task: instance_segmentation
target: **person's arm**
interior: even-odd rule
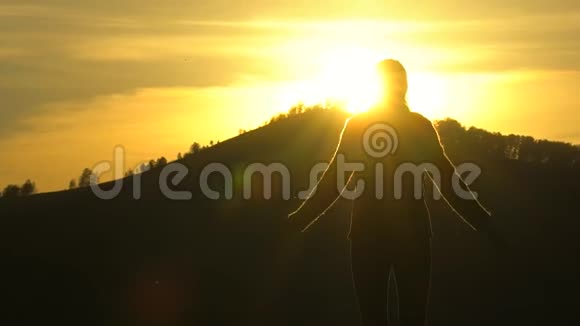
[[[318,220],[340,197],[342,189],[338,189],[338,176],[337,155],[344,153],[348,150],[351,136],[347,130],[348,120],[347,120],[339,138],[339,142],[335,151],[327,168],[313,191],[305,201],[293,212],[288,215],[291,223],[297,228],[303,231]],[[346,184],[348,184],[349,176],[345,176]]]
[[[505,238],[491,220],[491,213],[475,196],[469,187],[457,173],[455,167],[451,161],[447,156],[439,140],[439,137],[432,124],[429,122],[430,132],[434,138],[434,143],[427,147],[432,147],[432,157],[441,174],[441,180],[440,184],[436,186],[446,202],[458,217],[475,230],[484,234],[491,242],[495,248],[501,250],[504,254],[509,247]],[[457,175],[457,179],[463,191],[469,191],[468,198],[461,198],[453,187],[453,175]],[[431,177],[426,178],[435,183]]]
[[[481,203],[475,196],[469,187],[456,172],[456,168],[447,156],[439,140],[438,135],[431,122],[427,121],[426,130],[428,134],[426,138],[427,142],[426,149],[428,152],[429,161],[435,165],[440,173],[440,180],[434,180],[429,174],[427,179],[435,184],[442,197],[454,212],[461,219],[472,228],[478,231],[488,231],[490,227],[490,218],[491,214]],[[453,183],[454,175],[461,189],[468,192],[467,198],[462,198],[453,187]]]

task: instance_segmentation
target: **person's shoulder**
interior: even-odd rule
[[[430,120],[419,113],[415,112],[411,112],[411,119],[413,119],[413,128],[416,132],[417,137],[422,140],[427,148],[437,149],[441,147],[438,133],[435,128],[433,124]]]
[[[364,112],[365,113],[360,113],[352,116],[348,118],[345,124],[348,130],[353,131],[364,129],[370,123],[370,119],[369,118],[368,113]]]
[[[427,118],[421,114],[417,112],[410,112],[410,118],[411,124],[415,125],[417,130],[420,130],[430,134],[435,132],[435,129],[433,124],[432,121]]]
[[[432,127],[433,125],[431,121],[420,113],[411,111],[409,114],[410,114],[411,120],[415,123],[419,125]]]

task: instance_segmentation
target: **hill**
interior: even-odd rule
[[[281,162],[290,170],[291,194],[307,188],[310,166],[330,158],[346,115],[335,111],[315,110],[285,118],[211,147],[177,162],[188,166],[188,176],[171,189],[192,192],[192,200],[174,201],[165,198],[159,186],[160,168],[123,179],[123,188],[116,198],[106,201],[96,198],[89,188],[0,201],[0,249],[2,253],[1,290],[4,303],[2,318],[29,324],[146,325],[233,324],[286,325],[356,325],[358,316],[350,277],[347,202],[341,202],[306,234],[297,234],[286,229],[280,220],[299,203],[299,199],[283,200],[281,191],[274,192],[271,201],[255,196],[250,200],[244,199],[240,179],[248,164]],[[445,126],[455,131],[440,132],[449,154],[458,163],[475,156],[484,173],[476,185],[482,199],[494,212],[494,218],[514,247],[503,256],[491,250],[489,243],[468,229],[449,213],[438,214],[434,220],[432,291],[430,310],[431,325],[567,324],[578,320],[572,298],[580,291],[578,252],[580,248],[580,223],[577,218],[580,168],[568,145],[560,151],[540,150],[542,142],[526,143],[525,137],[495,136],[477,129],[464,130],[449,122]],[[211,200],[202,194],[198,177],[205,166],[217,162],[224,163],[234,176],[233,199]],[[223,180],[214,175],[208,181],[213,189],[224,190]],[[141,178],[141,199],[134,200],[134,179]],[[252,187],[252,194],[260,194],[263,188]],[[282,178],[274,177],[273,184],[279,186]]]

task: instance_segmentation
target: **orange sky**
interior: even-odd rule
[[[383,57],[400,59],[410,72],[409,101],[413,109],[433,119],[448,117],[489,130],[580,143],[580,100],[577,95],[580,84],[579,48],[580,6],[577,1],[543,2],[488,1],[483,4],[459,4],[455,1],[416,2],[362,1],[346,5],[341,1],[268,1],[250,0],[245,2],[215,1],[204,5],[165,1],[163,5],[125,1],[103,1],[98,4],[61,1],[3,1],[0,5],[0,124],[0,186],[33,178],[42,192],[66,188],[70,179],[78,176],[83,168],[111,158],[114,146],[121,143],[128,154],[127,169],[145,160],[163,155],[172,160],[195,140],[203,144],[235,136],[240,128],[251,129],[298,101],[315,102],[340,93],[353,109],[368,103],[369,96],[360,73]]]

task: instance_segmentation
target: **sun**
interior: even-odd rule
[[[379,100],[381,92],[378,72],[375,65],[380,61],[381,56],[365,49],[357,48],[336,48],[323,52],[317,59],[319,69],[310,72],[310,78],[306,78],[300,81],[286,84],[281,96],[281,102],[291,105],[300,102],[309,105],[325,103],[331,103],[336,104],[353,114],[364,112]]]
[[[306,78],[302,80],[285,86],[283,91],[284,107],[300,102],[308,105],[326,103],[336,104],[353,114],[365,112],[378,102],[382,96],[384,91],[378,69],[377,64],[389,56],[382,52],[360,47],[337,47],[322,52],[318,57],[317,64],[319,68],[309,74],[310,78]],[[407,100],[411,110],[421,113],[430,118],[440,118],[448,104],[448,86],[444,78],[438,74],[412,71],[408,71],[409,90],[407,96]]]
[[[317,80],[322,95],[328,100],[339,103],[348,111],[354,114],[366,111],[374,104],[378,101],[381,94],[378,72],[376,68],[379,56],[366,49],[348,48],[346,49],[336,49],[326,55],[323,62],[323,67]]]

